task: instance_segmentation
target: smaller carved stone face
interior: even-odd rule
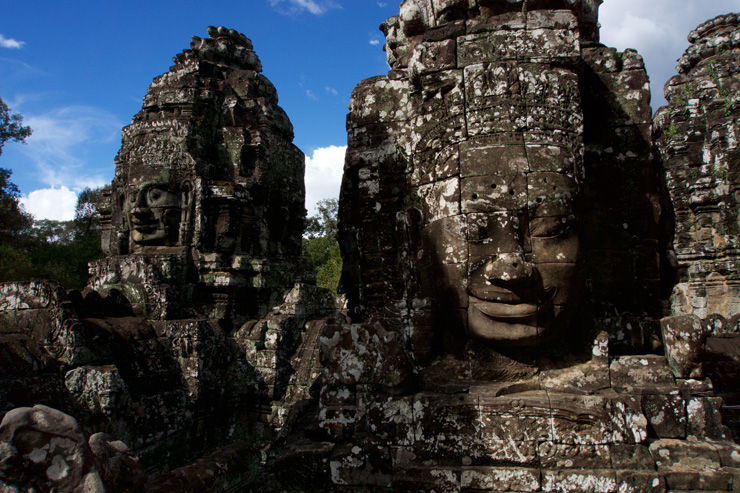
[[[145,183],[138,187],[129,189],[126,195],[125,204],[126,217],[129,224],[132,245],[151,246],[172,246],[177,244],[181,217],[181,201],[178,193],[171,191],[169,184],[159,183]]]

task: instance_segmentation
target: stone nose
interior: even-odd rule
[[[146,191],[140,191],[136,193],[136,197],[132,211],[135,214],[142,214],[148,212],[149,206],[148,208],[147,195]]]
[[[531,263],[527,261],[521,253],[503,253],[490,257],[480,268],[480,272],[487,280],[493,284],[500,282],[506,283],[527,280],[533,277],[534,273],[534,267]]]

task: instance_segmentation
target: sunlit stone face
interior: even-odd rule
[[[172,246],[177,244],[181,214],[181,207],[179,194],[171,190],[169,184],[163,183],[144,183],[139,186],[133,187],[127,191],[124,206],[129,227],[132,246]]]
[[[556,171],[532,171],[526,156],[534,150],[508,146],[477,153],[480,157],[493,161],[480,164],[479,169],[490,168],[491,174],[477,176],[469,183],[463,178],[461,188],[462,214],[439,219],[425,226],[425,234],[433,252],[435,275],[441,278],[447,298],[440,300],[440,305],[460,313],[470,337],[505,346],[519,346],[532,345],[562,332],[568,325],[581,291],[580,251],[576,209],[577,184],[569,174]],[[550,158],[549,169],[566,169],[573,162],[565,150],[551,147],[538,150]]]

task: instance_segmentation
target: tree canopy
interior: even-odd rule
[[[303,241],[303,256],[315,270],[317,282],[317,286],[329,289],[336,294],[342,268],[342,261],[336,236],[337,232],[337,221],[338,203],[336,199],[323,199],[317,203],[318,214],[307,218],[306,237]]]
[[[100,242],[100,226],[96,205],[101,189],[84,189],[79,196],[73,221],[34,220],[32,215],[26,212],[20,203],[20,189],[11,181],[12,171],[0,167],[0,281],[23,281],[35,279],[55,279],[68,289],[82,289],[88,281],[87,262],[103,257]],[[11,114],[7,105],[0,98],[0,155],[6,141],[23,143],[31,134],[31,128],[22,125],[23,117],[18,114]]]
[[[22,115],[18,114],[11,114],[11,110],[4,101],[0,97],[0,156],[2,153],[2,149],[6,141],[20,142],[23,143],[32,133],[31,127],[22,125],[23,119]]]

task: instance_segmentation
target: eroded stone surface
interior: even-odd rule
[[[231,29],[210,27],[209,38],[194,37],[190,48],[175,57],[169,72],[154,79],[140,111],[123,131],[122,146],[116,158],[116,175],[102,205],[103,246],[108,258],[92,266],[91,286],[99,290],[119,287],[139,312],[165,318],[191,318],[198,317],[246,319],[262,316],[280,301],[280,288],[289,288],[300,276],[300,246],[304,217],[304,155],[292,144],[293,132],[289,119],[278,105],[277,91],[261,73],[261,66],[249,39]],[[250,303],[236,303],[236,297],[249,299]]]
[[[597,43],[596,2],[522,2],[405,0],[398,15],[382,25],[391,72],[361,82],[353,92],[348,120],[348,147],[340,201],[339,238],[344,260],[343,282],[353,322],[327,326],[320,340],[325,384],[315,410],[321,442],[311,449],[308,434],[300,434],[296,455],[329,464],[332,483],[341,488],[374,486],[427,491],[652,491],[731,488],[733,473],[720,464],[714,439],[732,447],[717,417],[712,384],[701,371],[707,336],[732,333],[725,317],[664,317],[665,299],[675,280],[672,204],[653,152],[649,83],[642,59],[633,49],[622,53]],[[707,467],[682,458],[706,453]],[[291,456],[288,438],[280,460]]]
[[[703,318],[715,313],[728,318],[740,312],[737,258],[738,230],[737,205],[737,164],[740,159],[738,144],[740,104],[738,97],[740,78],[737,62],[740,45],[738,41],[738,14],[728,14],[706,22],[689,35],[690,46],[679,62],[678,75],[666,82],[665,91],[669,106],[661,108],[655,115],[656,141],[665,171],[676,217],[675,247],[680,269],[678,283],[673,290],[671,305],[675,314],[691,313]]]
[[[88,439],[85,433],[74,418],[57,410],[41,405],[37,405],[32,408],[17,408],[6,413],[0,425],[0,480],[9,487],[37,488],[43,491],[97,492],[112,491],[140,491],[145,481],[144,470],[138,460],[122,442],[109,440],[104,434],[96,434]]]
[[[138,462],[118,438],[125,438],[155,475],[231,441],[230,445],[150,481],[148,490],[369,491],[570,491],[575,492],[734,491],[740,487],[740,447],[730,440],[740,427],[740,343],[734,286],[733,205],[738,20],[734,13],[705,23],[688,37],[692,43],[666,93],[671,106],[655,115],[658,161],[654,153],[648,78],[640,55],[598,45],[598,0],[404,0],[397,15],[382,24],[391,72],[361,82],[353,92],[348,120],[348,148],[340,202],[339,237],[344,263],[342,282],[349,301],[349,319],[335,313],[331,294],[303,282],[298,258],[303,211],[300,154],[291,144],[292,130],[248,40],[234,31],[209,27],[209,39],[196,38],[168,73],[154,80],[142,110],[125,130],[114,182],[103,202],[106,258],[93,266],[92,288],[77,294],[46,283],[0,285],[3,354],[1,404],[8,410],[25,388],[54,390],[61,407],[84,417],[85,426],[110,433],[87,436],[69,416],[54,425],[72,436],[63,465],[44,445],[19,456],[11,436],[1,442],[0,480],[10,487],[32,483],[25,474],[48,457],[54,481],[69,477],[69,488],[141,484]],[[17,382],[36,371],[43,386]],[[264,468],[259,451],[272,440]]]

